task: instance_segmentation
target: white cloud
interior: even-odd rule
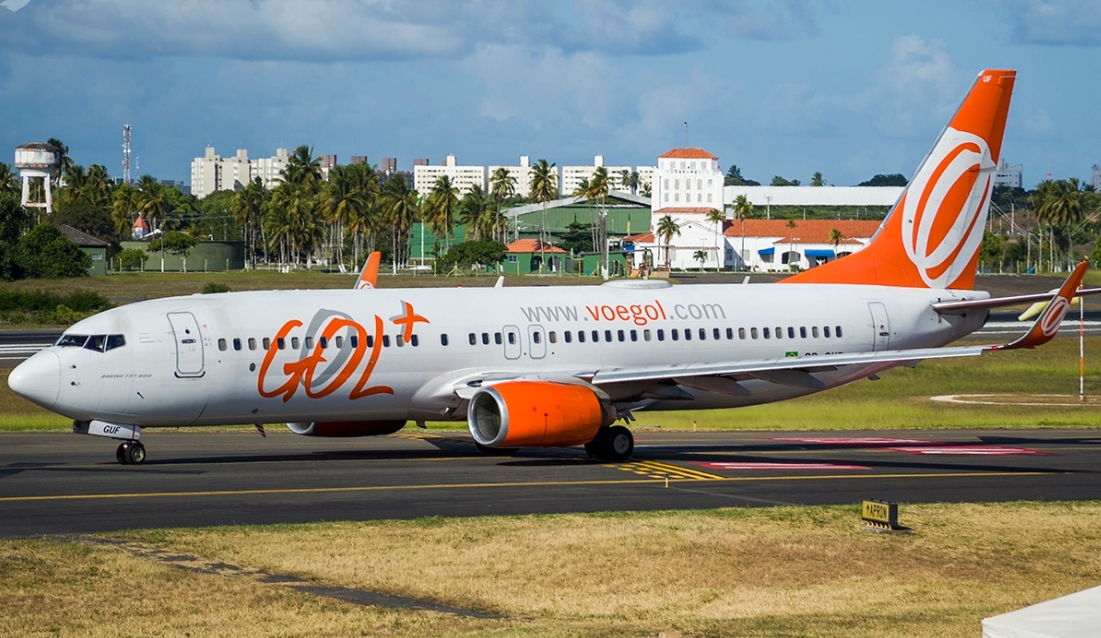
[[[1004,9],[1011,28],[1013,38],[1024,43],[1047,45],[1077,45],[1094,46],[1101,45],[1101,3],[1096,0],[995,0],[995,4]]]
[[[962,99],[960,75],[947,51],[947,45],[940,40],[927,41],[916,35],[896,37],[887,64],[879,73],[879,86],[874,89],[869,100],[878,112],[873,114],[883,130],[902,136],[926,132],[930,126],[945,122]]]

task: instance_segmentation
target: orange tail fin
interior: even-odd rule
[[[1016,72],[1011,70],[986,70],[980,74],[967,96],[868,246],[853,254],[785,279],[786,283],[842,283],[915,287],[963,289],[973,288],[978,258]]]
[[[381,252],[375,251],[370,254],[356,283],[355,289],[373,289],[377,287],[378,274],[381,261]]]

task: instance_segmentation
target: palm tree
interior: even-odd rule
[[[134,222],[134,213],[140,209],[140,192],[129,184],[119,184],[113,194],[112,211],[111,215],[116,232],[120,237],[127,238],[127,231],[131,229]]]
[[[67,176],[68,171],[73,165],[72,159],[68,155],[70,148],[57,138],[49,138],[46,143],[58,150],[60,163],[58,168],[60,169],[55,180],[55,186],[60,186],[62,180],[62,176]]]
[[[1067,233],[1068,245],[1067,252],[1069,261],[1071,257],[1073,240],[1072,236],[1073,226],[1080,221],[1085,212],[1085,208],[1083,194],[1084,190],[1078,178],[1073,177],[1066,180],[1046,180],[1037,187],[1038,204],[1035,208],[1035,215],[1038,221],[1048,224],[1050,229],[1055,226],[1064,227]]]
[[[330,240],[333,244],[334,262],[343,263],[344,228],[354,219],[368,217],[377,204],[380,193],[380,189],[377,172],[370,166],[364,163],[350,166],[334,166],[330,171],[329,180],[321,190],[321,213],[330,224]],[[353,250],[353,267],[358,267],[358,255]]]
[[[0,162],[0,193],[6,192],[15,195],[19,195],[21,187],[18,176],[7,163]]]
[[[656,229],[658,238],[664,241],[666,249],[666,271],[670,271],[670,246],[671,240],[674,235],[680,236],[680,226],[668,215],[664,215],[659,221]]]
[[[727,215],[724,211],[717,209],[711,209],[706,215],[706,219],[714,225],[715,233],[715,245],[716,267],[718,271],[722,266],[719,256],[719,236],[722,225],[725,221]]]
[[[270,194],[261,178],[258,176],[252,179],[246,187],[235,194],[231,207],[231,212],[236,223],[246,229],[246,241],[250,248],[250,261],[254,271],[256,266],[256,228],[262,226],[263,217],[266,211]]]
[[[166,188],[149,175],[144,175],[139,178],[137,185],[139,193],[137,197],[138,211],[149,221],[151,230],[156,230],[158,218],[165,225],[165,218],[168,212],[168,204],[164,190]]]
[[[820,187],[825,186],[825,180],[820,172],[815,172],[812,176],[809,185],[813,187]]]
[[[707,259],[707,255],[705,250],[699,249],[694,252],[693,257],[696,261],[697,260],[700,264],[699,268],[701,273],[703,272],[704,263]]]
[[[83,194],[85,198],[94,205],[98,207],[107,207],[111,201],[114,185],[106,168],[102,165],[96,164],[92,164],[88,169]]]
[[[499,226],[500,211],[501,205],[504,200],[515,195],[517,180],[506,167],[501,167],[496,170],[490,178],[490,191],[492,196],[496,203],[496,217],[494,221],[494,227]],[[496,227],[494,230],[494,239],[497,238]]]
[[[396,263],[400,262],[401,247],[405,246],[408,237],[413,225],[421,215],[417,192],[409,187],[408,182],[400,177],[388,179],[382,187],[381,205],[384,218],[392,230]]]
[[[606,210],[604,205],[610,186],[608,173],[605,167],[601,166],[596,168],[588,182],[583,196],[587,199],[597,201],[600,218],[600,224],[591,224],[596,230],[598,235],[594,240],[594,247],[599,246],[602,258],[602,272],[607,273],[607,258],[608,244]]]
[[[530,196],[534,202],[542,202],[542,215],[540,231],[540,271],[542,271],[545,260],[545,252],[547,217],[547,203],[558,198],[558,177],[555,163],[549,163],[544,159],[539,159],[533,169],[529,188]]]
[[[492,201],[479,184],[475,184],[459,203],[458,208],[459,221],[466,227],[466,241],[480,241],[484,236],[492,232],[494,209],[490,205]]]
[[[838,250],[839,243],[845,238],[843,233],[837,228],[833,228],[829,231],[828,240],[834,247],[835,259],[837,254]]]
[[[455,225],[457,208],[459,201],[459,192],[447,175],[441,175],[436,179],[428,199],[429,226],[434,234],[444,237],[446,250],[450,250],[450,237]]]
[[[746,195],[743,194],[736,197],[733,204],[734,213],[738,218],[740,222],[741,232],[741,245],[739,257],[739,262],[745,267],[745,220],[752,217],[754,213],[754,209],[752,204],[748,199]],[[733,165],[731,168],[736,169]]]
[[[793,219],[789,219],[786,224],[786,226],[789,230],[789,243],[788,260],[789,270],[794,270],[796,266],[792,264],[792,259],[794,236],[794,230],[796,227],[796,221]]]
[[[315,193],[322,176],[320,165],[320,159],[313,156],[313,149],[307,145],[299,145],[288,159],[286,167],[281,171],[282,181],[306,188],[310,193]]]

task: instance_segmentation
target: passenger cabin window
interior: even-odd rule
[[[813,326],[815,327],[812,327],[812,337],[814,338],[818,338],[819,336],[819,331],[817,326]]]
[[[571,343],[572,341],[572,335],[571,331],[567,330],[565,331],[564,332],[564,339],[566,343]]]
[[[349,344],[353,349],[358,348],[359,344],[358,335],[351,335],[349,338]]]
[[[663,341],[665,340],[665,336],[664,329],[657,329],[656,333],[658,341]]]
[[[309,336],[305,337],[305,347],[308,351],[313,349],[313,338],[312,336]]]
[[[233,347],[235,351],[240,351],[242,348],[242,343],[240,338],[234,338],[233,341]]]
[[[286,347],[286,343],[285,338],[281,337],[277,339],[277,348],[280,350],[284,350]]]
[[[782,327],[776,327],[775,330],[775,338],[777,339],[781,339],[783,335],[783,331]]]
[[[448,346],[448,335],[445,333],[441,333],[440,337],[440,341],[442,346]]]
[[[795,338],[795,332],[793,327],[789,327],[787,328],[788,338],[793,339]]]
[[[343,337],[341,336],[336,336],[334,340],[335,346],[336,348],[341,349],[343,348]]]
[[[605,342],[612,342],[612,334],[611,330],[605,330],[604,333],[604,338]]]
[[[824,327],[823,328],[823,334],[825,338],[829,338],[830,336],[830,327],[826,326]]]
[[[481,332],[481,340],[483,345],[488,345],[489,343],[489,335],[487,332],[483,332],[482,334]]]
[[[625,341],[625,334],[624,330],[621,329],[617,331],[617,337],[619,342],[621,342]]]
[[[533,332],[532,331],[531,337],[532,335],[532,341],[537,344],[541,343],[541,333],[537,331]]]
[[[419,340],[418,335],[414,334],[415,335],[411,335],[411,337],[410,342],[413,347],[418,347],[419,345]]]
[[[495,332],[494,335],[494,340],[496,345],[502,345],[502,334],[499,332]]]
[[[714,327],[713,332],[713,338],[718,341],[721,337],[720,333],[720,329]]]
[[[323,336],[318,339],[320,347],[323,349],[327,349],[328,347],[328,339]]]
[[[369,348],[373,348],[374,346],[374,342],[375,340],[373,335],[367,335],[366,338],[366,347]]]
[[[770,337],[770,328],[766,327],[762,329],[762,335],[764,339],[769,339]]]
[[[476,334],[472,332],[473,333],[469,333],[468,338],[470,346],[471,345],[476,345],[477,341],[477,339]]]
[[[739,328],[738,331],[739,339],[743,339],[742,340],[746,339],[746,332],[744,328]]]
[[[509,332],[508,335],[508,343],[511,345],[515,345],[517,341],[517,334],[514,332]]]
[[[630,340],[635,343],[638,339],[638,335],[637,330],[633,329],[631,330],[630,331]]]
[[[221,337],[218,341],[218,347],[220,351],[226,351],[228,348],[228,343],[226,339],[222,338]]]
[[[646,328],[643,332],[643,336],[644,340],[648,342],[652,340],[651,338],[652,336],[651,330],[647,329]]]
[[[291,345],[292,349],[298,350],[300,347],[300,341],[298,337],[292,337],[291,341]]]
[[[257,349],[257,340],[254,338],[248,338],[248,347],[250,351],[253,351]]]
[[[382,338],[383,347],[390,347],[390,339],[389,335],[383,335]]]
[[[835,335],[838,339],[842,337],[842,327],[840,326],[836,326],[835,329]]]
[[[549,331],[548,334],[548,339],[550,343],[556,343],[557,341],[557,335],[555,331]]]
[[[684,332],[684,338],[687,342],[688,341],[692,339],[692,333],[691,329],[686,329],[682,332]]]
[[[675,329],[675,328],[670,330],[671,336],[672,341],[678,341],[679,339],[679,334],[678,329]]]
[[[733,329],[728,327],[727,329],[726,327],[726,337],[728,340],[732,340],[734,338],[734,334]]]
[[[758,339],[758,330],[755,326],[749,330],[751,331],[750,332],[751,338],[755,340]]]
[[[583,330],[579,330],[577,335],[579,344],[580,343],[584,343],[586,339],[585,340],[586,335],[584,331]]]
[[[591,340],[593,343],[597,343],[600,341],[599,336],[599,331],[595,330],[591,330]],[[610,341],[610,332],[609,335],[608,341]]]
[[[699,332],[699,338],[702,342],[702,340],[706,340],[706,329],[700,327]]]
[[[804,338],[803,339],[807,338],[807,332],[805,327],[800,327],[799,331],[800,333],[800,338]]]

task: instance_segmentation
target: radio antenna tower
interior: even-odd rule
[[[123,183],[128,185],[131,184],[130,162],[131,150],[131,126],[128,124],[124,124],[123,131]]]

